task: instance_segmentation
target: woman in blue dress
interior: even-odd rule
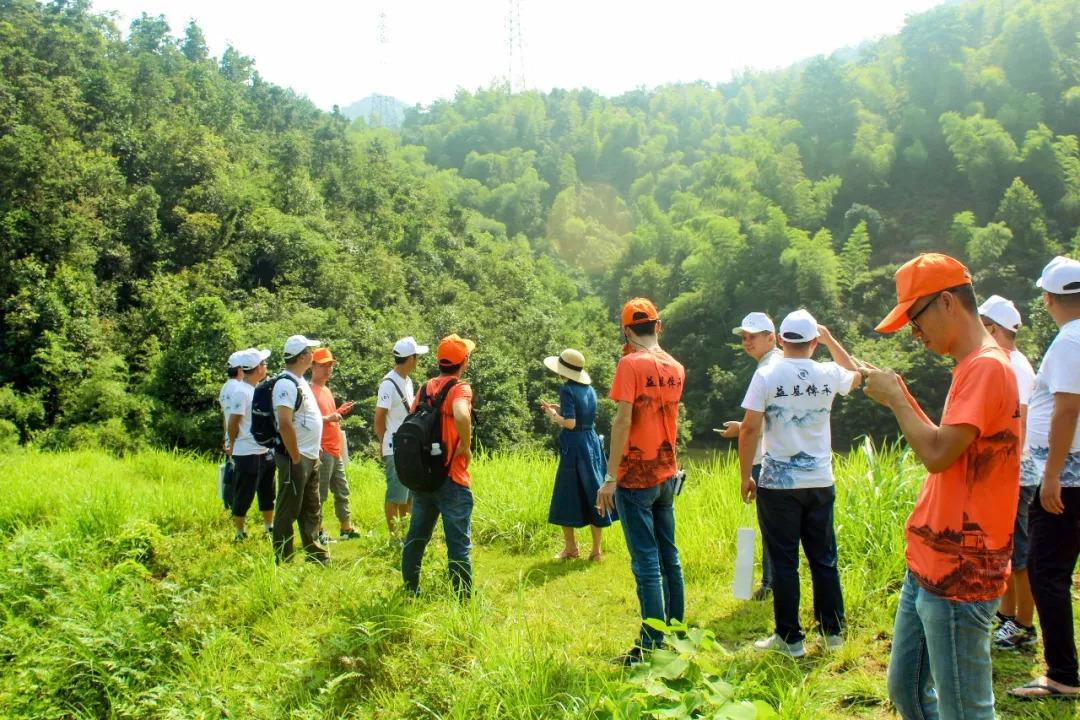
[[[549,523],[563,527],[564,548],[556,557],[561,560],[580,557],[574,533],[575,528],[590,526],[592,534],[592,547],[589,559],[597,562],[601,557],[601,529],[611,525],[613,515],[602,516],[596,512],[596,497],[604,476],[606,464],[602,444],[594,425],[598,398],[584,369],[584,356],[576,350],[566,349],[558,356],[547,357],[544,361],[545,367],[567,379],[560,389],[559,404],[542,403],[543,410],[555,424],[562,428],[559,439],[560,457],[549,513]]]

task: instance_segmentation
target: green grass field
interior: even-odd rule
[[[216,467],[206,460],[156,451],[120,459],[97,453],[45,454],[27,451],[0,458],[0,607],[0,716],[15,718],[482,718],[637,717],[625,698],[633,683],[607,660],[629,648],[637,629],[637,604],[625,546],[617,526],[605,534],[605,561],[554,561],[560,531],[545,522],[555,460],[549,456],[499,455],[474,462],[474,601],[461,605],[450,596],[441,531],[429,549],[424,570],[425,599],[407,599],[399,593],[398,551],[387,542],[382,517],[382,475],[375,463],[355,461],[349,471],[356,522],[369,536],[332,545],[333,566],[274,566],[268,542],[258,538],[235,547],[229,519],[216,498]],[[679,540],[687,581],[687,622],[714,632],[719,647],[698,653],[697,660],[733,686],[736,699],[765,701],[783,718],[891,718],[884,682],[893,613],[904,566],[902,528],[923,473],[894,450],[876,455],[860,451],[838,460],[837,530],[850,637],[842,652],[825,656],[815,641],[802,661],[756,654],[747,645],[772,630],[771,604],[733,600],[731,588],[736,528],[754,521],[739,501],[733,458],[691,464],[687,489],[677,502]],[[1039,655],[1030,653],[996,657],[995,675],[1000,717],[1052,718],[1080,717],[1070,703],[1021,704],[1005,697],[1005,690],[1040,671]],[[804,620],[809,625],[808,578],[804,572]],[[328,503],[328,528],[338,530]]]

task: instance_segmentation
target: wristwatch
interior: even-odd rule
[[[604,483],[612,483],[617,482],[617,479],[609,474],[605,473],[604,479]]]

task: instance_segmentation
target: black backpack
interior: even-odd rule
[[[254,439],[259,445],[270,448],[278,447],[281,442],[279,433],[275,421],[275,410],[273,404],[273,388],[278,380],[285,379],[297,386],[297,393],[294,412],[300,409],[303,399],[303,392],[295,378],[284,372],[272,378],[266,378],[255,387],[251,409],[251,433]]]
[[[393,436],[393,453],[396,473],[402,484],[413,491],[430,492],[440,488],[449,475],[449,467],[454,449],[447,448],[441,438],[441,407],[448,393],[459,381],[452,377],[433,399],[428,396],[426,383],[420,390],[417,409],[406,417]],[[432,445],[438,442],[442,450],[438,455],[432,455]]]

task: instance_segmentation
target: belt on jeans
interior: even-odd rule
[[[590,424],[590,425],[577,426],[569,431],[573,432],[579,432],[594,431],[595,426]]]

